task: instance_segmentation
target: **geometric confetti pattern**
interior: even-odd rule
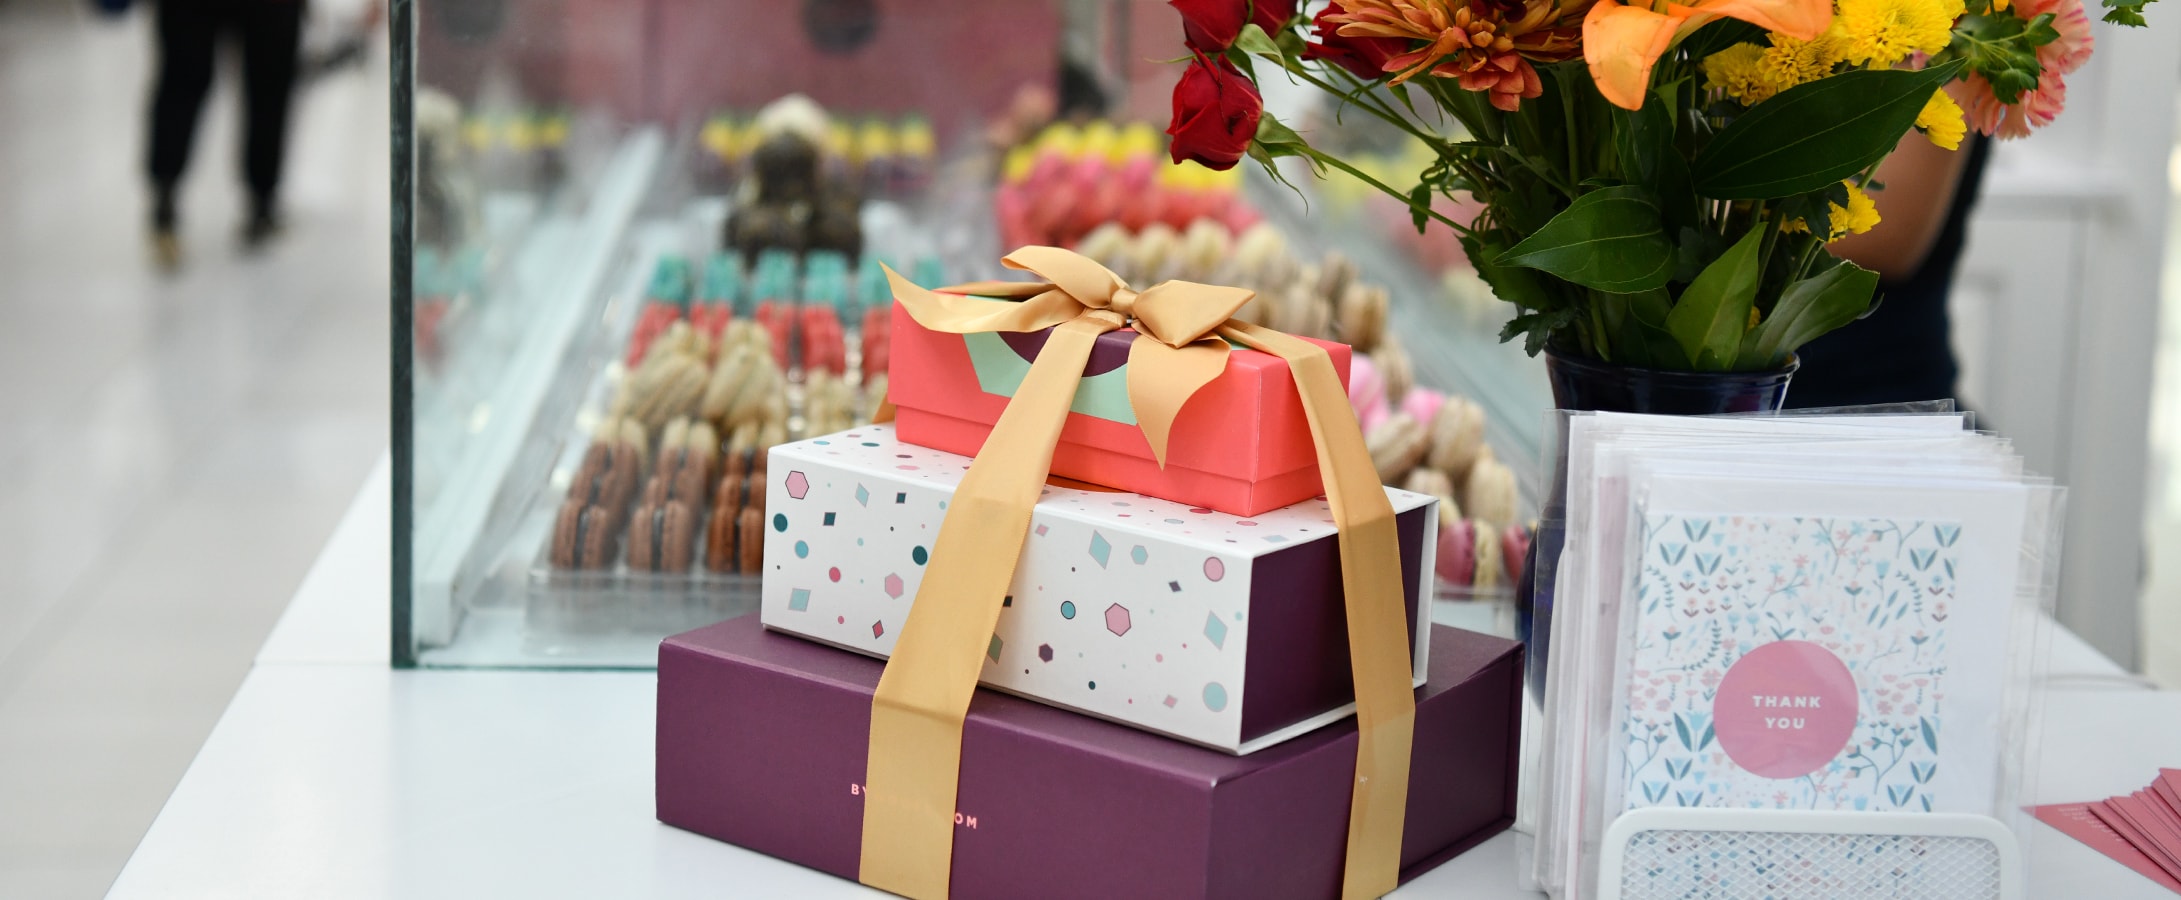
[[[1132,626],[1129,610],[1121,605],[1115,604],[1108,607],[1105,614],[1106,626],[1109,631],[1117,636],[1125,636]]]
[[[1325,501],[1309,501],[1247,520],[1140,495],[1046,485],[1028,526],[1005,598],[992,597],[996,623],[979,647],[982,682],[1035,699],[1231,752],[1240,748],[1251,626],[1275,620],[1272,609],[1248,616],[1260,560],[1304,547],[1332,556]],[[936,546],[967,459],[895,441],[891,426],[863,426],[842,434],[772,448],[765,506],[764,624],[883,657],[892,651],[928,571],[943,562]],[[1428,496],[1388,490],[1396,512],[1426,509],[1433,501]],[[1280,602],[1331,602],[1338,598],[1284,598]]]
[[[1225,639],[1228,632],[1228,626],[1214,613],[1208,613],[1203,633],[1216,647],[1223,649]]]

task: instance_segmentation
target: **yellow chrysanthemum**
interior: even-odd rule
[[[1830,242],[1850,234],[1859,234],[1867,232],[1881,221],[1873,200],[1867,193],[1852,182],[1844,182],[1848,192],[1848,205],[1830,204],[1829,217],[1830,235],[1825,239]],[[1801,219],[1785,222],[1781,230],[1796,233],[1804,233],[1809,230]]]
[[[1949,44],[1953,22],[1964,12],[1963,0],[1838,0],[1834,19],[1828,34],[1840,41],[1844,58],[1851,63],[1887,69],[1915,53],[1937,53]]]
[[[1812,40],[1804,41],[1776,32],[1769,35],[1771,46],[1765,50],[1757,66],[1776,92],[1828,76],[1844,57],[1844,48],[1839,40],[1831,33],[1823,34]]]
[[[1924,131],[1928,139],[1935,145],[1948,150],[1957,150],[1966,133],[1966,125],[1961,107],[1942,89],[1935,89],[1916,119],[1915,127]]]
[[[1710,56],[1703,63],[1708,89],[1719,90],[1749,107],[1792,87],[1828,76],[1844,57],[1843,43],[1829,32],[1809,41],[1799,40],[1781,33],[1770,33],[1768,46],[1742,42]]]
[[[1720,91],[1745,105],[1754,105],[1778,93],[1760,68],[1760,64],[1766,49],[1750,43],[1739,43],[1706,57],[1703,63],[1707,89]]]
[[[1834,204],[1831,210],[1832,240],[1850,234],[1861,234],[1869,231],[1880,222],[1881,218],[1875,207],[1875,202],[1865,191],[1850,182],[1847,187],[1850,202],[1845,209]]]

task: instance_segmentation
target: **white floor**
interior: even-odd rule
[[[227,703],[254,652],[388,438],[386,73],[383,58],[312,85],[299,96],[286,189],[289,234],[260,257],[239,254],[234,72],[223,70],[187,182],[183,208],[188,259],[180,274],[163,278],[150,267],[143,238],[142,123],[151,57],[148,3],[121,23],[93,19],[84,0],[0,0],[0,386],[0,566],[0,898],[101,897]]]

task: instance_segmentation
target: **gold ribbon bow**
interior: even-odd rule
[[[1128,386],[1133,412],[1162,467],[1172,422],[1189,397],[1224,370],[1229,341],[1278,356],[1288,363],[1305,409],[1338,539],[1360,734],[1343,878],[1343,897],[1377,897],[1397,886],[1414,718],[1409,638],[1394,516],[1328,353],[1308,341],[1231,318],[1253,292],[1172,280],[1137,293],[1106,268],[1071,251],[1027,246],[1006,257],[1003,264],[1042,276],[1044,283],[985,282],[928,292],[887,269],[896,298],[923,328],[950,333],[1053,330],[951,499],[918,592],[873,699],[859,875],[865,884],[915,898],[944,898],[948,893],[963,722],[1071,402],[1098,335],[1133,324],[1139,334],[1130,347]]]

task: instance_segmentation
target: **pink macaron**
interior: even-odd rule
[[[1437,555],[1435,570],[1445,586],[1466,588],[1473,584],[1477,565],[1475,531],[1474,526],[1467,518],[1450,522],[1442,522],[1439,529]]]

